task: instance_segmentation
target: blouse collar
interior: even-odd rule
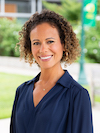
[[[73,80],[72,81],[73,78],[72,77],[67,70],[64,70],[65,72],[61,78],[57,81],[57,84],[60,84],[65,87],[69,88]],[[37,82],[39,80],[40,74],[40,72],[36,77],[31,80],[30,79],[27,83],[26,81],[26,84],[30,84],[34,82]]]

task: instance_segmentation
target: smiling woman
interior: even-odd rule
[[[11,121],[10,128],[10,133],[93,133],[92,117],[91,104],[90,98],[87,90],[77,83],[68,72],[67,70],[63,70],[61,66],[61,61],[65,61],[65,62],[70,64],[75,61],[80,54],[80,46],[75,34],[71,26],[68,21],[58,14],[54,12],[47,10],[43,10],[40,14],[38,13],[33,14],[31,18],[25,23],[21,31],[19,32],[20,36],[19,44],[20,46],[20,52],[21,58],[24,57],[26,62],[27,60],[31,65],[34,59],[40,67],[41,71],[35,78],[20,85],[17,89],[14,103],[12,111]]]
[[[51,25],[47,23],[43,23],[38,25],[37,24],[36,28],[32,29],[31,33],[30,31],[31,48],[32,53],[34,58],[41,68],[41,69],[44,68],[49,68],[54,66],[55,65],[57,69],[57,65],[60,65],[60,61],[63,55],[64,48],[63,47],[64,44],[61,44],[61,43],[58,31],[56,28],[51,26]]]
[[[73,31],[72,27],[68,21],[58,14],[55,13],[51,11],[43,10],[40,14],[37,12],[33,15],[31,17],[23,26],[21,31],[19,33],[20,37],[20,41],[19,41],[18,45],[20,45],[20,57],[22,58],[24,57],[26,62],[29,62],[31,66],[31,63],[32,65],[34,59],[31,49],[31,45],[30,34],[33,28],[34,30],[38,29],[36,27],[41,24],[44,23],[48,23],[52,28],[56,28],[56,29],[58,32],[61,43],[61,44],[65,44],[64,45],[65,52],[64,50],[63,55],[61,61],[65,61],[65,62],[70,64],[76,60],[79,55],[80,57],[80,47],[78,39],[77,40],[76,35]],[[43,34],[40,35],[44,35],[44,32]],[[49,32],[48,30],[48,32],[47,35]],[[34,39],[36,39],[35,37]]]

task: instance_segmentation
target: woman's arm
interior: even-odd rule
[[[83,89],[81,90],[77,93],[77,94],[74,99],[73,110],[73,123],[72,128],[73,126],[72,130],[72,133],[93,133],[93,127],[92,118],[92,114],[91,103],[89,95],[87,90]]]
[[[16,107],[19,95],[18,89],[16,90],[15,99],[13,105],[11,118],[10,125],[10,133],[16,133],[15,122],[15,117]]]

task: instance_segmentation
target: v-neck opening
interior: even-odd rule
[[[59,82],[58,81],[63,77],[59,78],[59,79],[53,87],[43,96],[36,106],[34,105],[34,101],[33,97],[34,99],[33,94],[33,89],[32,90],[32,98],[31,96],[32,100],[32,104],[34,109],[37,109],[42,102],[43,100],[44,102],[44,99],[48,96],[51,96],[49,94],[53,91],[51,90],[55,90],[54,89]],[[40,72],[36,77],[34,81],[34,84],[35,84],[36,81],[38,81],[40,74]],[[65,75],[65,74],[66,73],[62,74]],[[33,84],[33,87],[35,86]],[[48,97],[48,98],[49,98],[50,97]]]
[[[32,100],[33,106],[35,109],[38,108],[38,107],[42,102],[49,94],[50,92],[51,94],[51,91],[56,87],[56,83],[47,93],[43,96],[36,106],[34,106],[34,101],[33,97],[34,99],[33,94],[33,90],[32,93]]]

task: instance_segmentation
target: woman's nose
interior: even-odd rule
[[[48,48],[48,46],[44,43],[40,45],[40,52],[46,52]]]

